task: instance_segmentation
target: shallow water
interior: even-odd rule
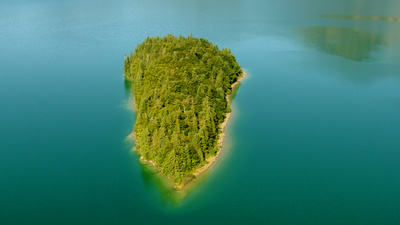
[[[400,1],[349,0],[252,1],[112,1],[14,1],[0,1],[0,224],[308,224],[396,224],[400,219],[400,125],[400,42]],[[233,102],[233,114],[227,128],[227,136],[221,157],[211,171],[187,193],[177,193],[163,187],[162,182],[153,172],[139,163],[137,154],[130,150],[134,143],[126,139],[135,121],[130,105],[130,84],[123,80],[123,57],[148,36],[169,34],[202,37],[222,47],[229,47],[248,75],[242,82]]]

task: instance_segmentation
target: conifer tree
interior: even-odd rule
[[[219,50],[218,46],[202,38],[197,39],[190,34],[187,38],[177,37],[169,34],[165,37],[149,37],[142,43],[137,45],[136,49],[127,56],[123,67],[126,78],[133,81],[133,94],[137,117],[134,129],[138,151],[145,159],[153,161],[171,180],[178,184],[193,177],[192,172],[206,163],[208,157],[215,154],[218,149],[218,138],[221,131],[219,125],[224,121],[226,112],[230,110],[225,97],[231,93],[231,86],[243,72],[228,48]]]

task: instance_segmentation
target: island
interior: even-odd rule
[[[133,81],[133,92],[134,106],[136,110],[136,120],[132,134],[136,140],[135,150],[140,154],[140,159],[158,168],[160,172],[172,181],[176,189],[180,189],[210,167],[214,162],[222,148],[223,132],[231,111],[229,96],[232,92],[232,88],[244,77],[244,72],[229,49],[225,48],[221,50],[214,44],[203,38],[196,38],[191,35],[187,37],[168,35],[164,37],[149,37],[136,47],[135,51],[126,56],[123,67],[125,78]]]

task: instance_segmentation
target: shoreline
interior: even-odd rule
[[[217,152],[215,156],[211,156],[205,159],[207,164],[193,171],[194,178],[186,183],[178,185],[169,179],[168,177],[161,173],[161,168],[156,165],[153,161],[145,159],[141,154],[139,160],[139,162],[145,163],[154,167],[159,171],[159,173],[166,177],[168,181],[170,181],[173,186],[174,190],[181,190],[193,182],[212,167],[218,158],[222,150],[223,141],[226,135],[225,133],[225,129],[231,116],[232,112],[228,112],[230,113],[226,113],[226,116],[223,122],[219,125],[221,130],[217,143],[217,148],[218,148]],[[242,68],[242,75],[238,78],[236,82],[231,85],[232,92],[236,86],[246,77],[246,73]],[[231,107],[232,100],[230,98],[232,93],[225,97],[229,107]],[[140,149],[138,145],[135,140],[135,147],[132,148],[140,154]],[[135,139],[136,134],[133,130],[128,136],[129,137]],[[136,104],[133,98],[133,106],[136,111]]]
[[[218,158],[222,150],[223,141],[226,135],[225,133],[225,129],[228,123],[230,118],[231,118],[232,112],[228,112],[230,113],[226,113],[226,116],[224,121],[220,124],[221,132],[219,135],[218,142],[218,150],[215,156],[208,157],[206,160],[208,163],[205,165],[197,169],[193,172],[194,177],[197,178],[209,170],[216,161]],[[237,81],[231,85],[232,91],[234,90],[235,86],[239,84],[246,76],[246,72],[242,69],[243,74],[239,77]],[[232,101],[230,99],[232,92],[231,94],[226,96],[226,99],[228,103],[229,108],[230,106]]]

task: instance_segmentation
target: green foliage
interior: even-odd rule
[[[230,111],[226,98],[231,92],[231,85],[236,82],[242,71],[235,58],[227,48],[220,50],[217,46],[202,38],[198,39],[191,35],[186,38],[182,37],[175,37],[170,34],[165,37],[149,37],[141,44],[136,47],[135,52],[126,58],[124,65],[125,77],[134,81],[133,93],[137,114],[137,118],[134,130],[137,138],[136,144],[140,152],[145,159],[153,161],[171,180],[178,184],[193,176],[191,172],[204,165],[206,157],[216,154],[219,134],[221,133],[220,124],[225,120],[226,113]]]

